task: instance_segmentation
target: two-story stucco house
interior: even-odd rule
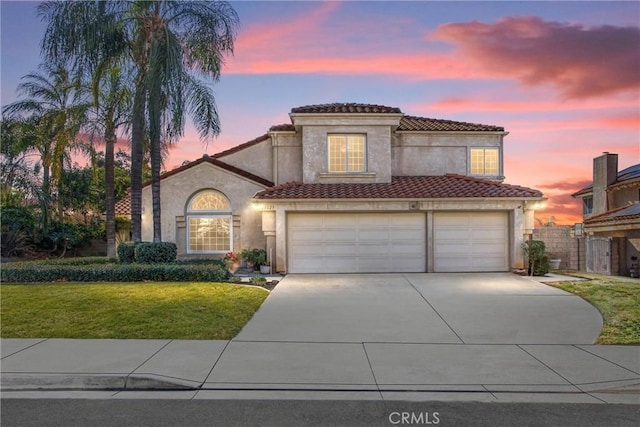
[[[507,271],[524,266],[522,244],[532,232],[534,204],[544,199],[542,193],[534,189],[504,184],[503,141],[507,134],[502,127],[407,116],[398,108],[377,105],[337,103],[293,108],[290,113],[291,123],[273,126],[265,135],[231,149],[199,159],[163,175],[161,187],[163,238],[176,242],[180,256],[213,255],[254,247],[266,248],[275,271],[296,273]],[[143,189],[143,239],[152,237],[150,186]]]
[[[588,271],[617,275],[630,275],[633,268],[633,276],[639,275],[638,266],[640,258],[640,163],[618,172],[618,154],[605,153],[593,160],[593,183],[572,195],[582,200],[584,233],[586,234],[586,263]]]

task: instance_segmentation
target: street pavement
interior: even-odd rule
[[[602,324],[597,310],[579,298],[528,278],[507,274],[400,274],[392,275],[289,275],[282,280],[253,318],[235,339],[228,341],[146,340],[1,339],[1,398],[124,399],[201,399],[435,401],[522,402],[588,404],[640,404],[640,346],[593,346]],[[563,280],[560,275],[547,280]]]

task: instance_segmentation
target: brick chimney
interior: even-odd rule
[[[607,189],[610,185],[616,182],[618,170],[618,155],[606,152],[601,156],[594,158],[593,163],[593,215],[597,215],[606,212],[609,208],[608,204]]]

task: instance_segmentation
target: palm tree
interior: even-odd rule
[[[131,203],[132,235],[135,242],[141,240],[141,206],[143,149],[145,136],[149,135],[151,144],[152,188],[154,211],[154,240],[161,240],[160,227],[160,170],[162,143],[168,144],[176,141],[183,133],[185,112],[192,116],[203,140],[219,135],[219,121],[212,91],[195,77],[196,72],[215,80],[219,79],[224,55],[232,53],[239,17],[227,2],[145,1],[137,0],[125,2],[114,1],[100,2],[47,2],[39,7],[39,12],[49,23],[43,42],[43,51],[48,58],[72,55],[80,68],[86,63],[86,55],[97,55],[102,58],[125,58],[132,62],[134,70],[134,89],[131,122]]]
[[[89,104],[86,99],[86,92],[77,80],[73,79],[63,62],[41,65],[43,73],[34,72],[24,76],[18,87],[18,93],[25,97],[3,108],[3,114],[19,116],[27,115],[37,120],[37,127],[40,131],[38,139],[34,143],[35,148],[40,154],[43,170],[43,183],[42,187],[43,201],[43,210],[47,210],[52,186],[60,182],[65,164],[70,163],[70,151],[82,149],[83,144],[75,138],[85,120]],[[46,232],[48,217],[45,213],[43,225]],[[59,215],[62,216],[62,207],[58,206]]]
[[[107,256],[113,259],[116,255],[115,189],[114,171],[115,167],[115,145],[117,140],[118,130],[126,126],[129,120],[129,111],[131,107],[132,94],[127,81],[128,70],[113,64],[105,72],[98,66],[93,76],[93,105],[94,103],[92,130],[98,131],[105,144],[105,153],[104,157],[106,229],[107,247]]]

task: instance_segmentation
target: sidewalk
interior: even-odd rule
[[[279,342],[239,341],[9,339],[1,339],[1,376],[2,398],[36,397],[214,399],[298,399],[532,402],[610,403],[640,404],[640,346],[468,344]]]

